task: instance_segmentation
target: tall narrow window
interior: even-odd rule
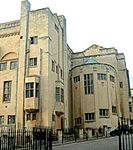
[[[39,83],[36,83],[35,96],[39,98]]]
[[[11,89],[12,81],[5,81],[4,83],[4,87],[3,100],[5,102],[7,102],[11,100]]]
[[[11,61],[10,64],[10,70],[16,69],[18,66],[18,61]]]
[[[30,58],[29,61],[29,66],[37,66],[37,58]]]
[[[52,71],[55,72],[55,63],[52,59]]]
[[[36,120],[36,114],[32,114],[32,120]]]
[[[61,88],[61,102],[64,102],[64,90],[65,89]]]
[[[0,116],[0,124],[3,124],[4,122],[4,116]]]
[[[111,82],[115,82],[115,77],[111,75],[110,76],[110,80]]]
[[[8,118],[8,124],[15,124],[15,115],[9,115]]]
[[[27,114],[26,117],[27,122],[29,120],[31,120],[31,114]]]
[[[59,102],[60,102],[60,87],[56,87],[56,101]]]
[[[132,112],[132,104],[133,103],[129,102],[129,112]]]
[[[34,83],[32,82],[30,83],[26,83],[26,98],[30,97],[34,97]]]
[[[0,63],[0,71],[6,70],[7,63],[6,62],[4,63]]]
[[[94,93],[94,89],[93,78],[93,74],[85,74],[84,77],[84,88],[86,96],[88,94],[93,94]]]
[[[120,88],[123,88],[123,82],[119,82]]]
[[[61,68],[61,79],[63,79],[63,70]]]

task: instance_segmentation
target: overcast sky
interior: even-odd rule
[[[65,15],[67,22],[67,41],[69,45],[73,50],[75,52],[82,51],[87,48],[93,44],[97,44],[104,47],[114,47],[120,52],[124,53],[126,58],[127,68],[129,69],[130,77],[133,77],[133,69],[132,65],[133,53],[133,0],[29,0],[31,4],[31,10],[49,7],[53,13],[57,13],[59,15]],[[19,19],[20,17],[21,0],[1,0],[0,9],[0,23],[12,20]]]

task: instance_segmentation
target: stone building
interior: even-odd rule
[[[128,72],[126,67],[125,58],[123,53],[119,53],[115,48],[105,48],[94,44],[90,47],[82,52],[72,54],[72,71],[71,69],[72,77],[72,89],[73,111],[73,126],[77,127],[86,128],[92,130],[93,135],[97,129],[102,128],[105,133],[109,128],[114,127],[118,125],[118,118],[120,117],[129,118],[128,99],[129,101],[129,83]]]
[[[69,86],[68,82],[69,78],[70,56],[71,51],[69,47],[66,42],[66,21],[64,16],[59,16],[51,12],[49,8],[46,8],[33,11],[30,10],[30,3],[26,0],[21,2],[21,15],[20,20],[18,20],[0,24],[0,84],[1,82],[0,91],[0,127],[24,128],[23,127],[29,128],[39,126],[47,126],[52,127],[56,129],[65,127],[69,127],[69,119],[68,100],[70,96],[68,90]]]
[[[74,53],[68,45],[66,35],[66,21],[64,16],[59,16],[51,12],[49,8],[34,10],[30,10],[30,4],[27,0],[21,2],[21,13],[20,20],[12,21],[0,24],[0,127],[5,128],[13,128],[20,129],[24,127],[28,128],[37,127],[42,127],[47,126],[56,129],[75,127],[80,127],[90,129],[94,131],[100,127],[106,130],[111,127],[117,125],[118,117],[129,117],[128,95],[129,91],[128,76],[126,67],[124,54],[120,53],[119,54],[115,48],[104,48],[97,45],[93,45],[84,51],[82,52]]]
[[[132,126],[133,124],[133,88],[131,88],[130,91],[131,96],[129,100],[129,117],[131,122],[130,122]]]

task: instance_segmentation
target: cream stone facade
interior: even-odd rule
[[[128,109],[129,91],[128,72],[126,68],[124,53],[120,53],[114,48],[105,48],[94,44],[83,52],[75,53],[72,54],[72,89],[73,111],[73,126],[92,130],[94,135],[99,128],[103,129],[104,132],[111,128],[117,126],[119,117],[129,118],[129,107]]]
[[[0,97],[0,127],[15,128],[20,129],[24,127],[28,128],[45,126],[52,127],[55,129],[59,129],[65,127],[69,127],[70,122],[69,117],[68,100],[70,96],[68,91],[69,87],[69,79],[70,55],[71,51],[66,42],[66,21],[64,16],[59,16],[51,12],[49,8],[46,8],[33,11],[30,10],[30,3],[26,0],[22,1],[21,8],[21,15],[20,20],[18,20],[0,24],[0,80],[1,84]]]
[[[104,128],[104,130],[117,125],[118,119],[121,116],[129,118],[129,108],[128,104],[129,96],[129,89],[128,76],[126,67],[124,54],[120,53],[119,54],[115,48],[104,48],[97,45],[93,45],[84,51],[75,54],[68,45],[66,35],[66,21],[64,16],[59,16],[51,12],[49,8],[35,10],[31,10],[29,1],[27,0],[21,2],[21,13],[20,20],[12,21],[0,24],[0,105],[0,128],[15,128],[17,129],[39,127],[51,127],[54,129],[58,129],[74,127],[78,127],[88,129],[90,129],[95,132],[99,127]]]

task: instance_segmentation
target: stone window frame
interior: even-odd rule
[[[84,74],[84,87],[85,95],[94,94],[94,87],[93,78],[93,74]]]
[[[10,70],[17,69],[18,67],[18,61],[16,60],[14,60],[10,62]]]
[[[16,121],[15,115],[8,115],[8,124],[15,124],[15,119]]]
[[[92,113],[85,113],[85,121],[94,121],[95,119],[95,112],[90,112]]]
[[[33,57],[35,58],[29,58],[29,66],[32,67],[36,67],[37,65],[37,57]]]
[[[7,66],[7,62],[2,62],[4,63],[0,63],[0,71],[2,71],[6,70]]]
[[[102,117],[109,117],[109,109],[99,109],[99,116]]]
[[[1,115],[0,118],[0,125],[4,124],[4,115]]]
[[[4,81],[3,94],[3,102],[10,102],[11,100],[11,95],[12,85],[12,81],[11,80],[9,81]]]

